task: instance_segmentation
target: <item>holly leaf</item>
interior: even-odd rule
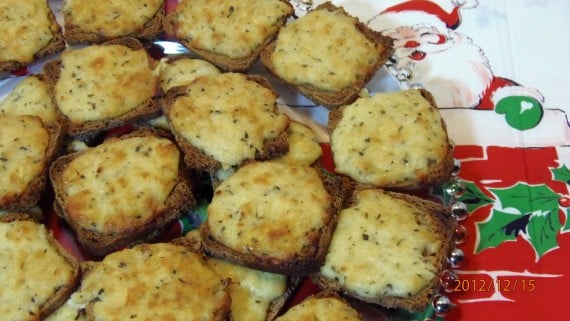
[[[557,236],[562,226],[560,222],[558,208],[548,211],[539,211],[532,214],[527,227],[528,240],[532,245],[536,252],[537,256],[537,261],[546,253],[559,247],[557,240]]]
[[[524,183],[517,183],[515,186],[504,188],[488,189],[499,198],[503,210],[510,208],[516,209],[521,213],[531,213],[540,210],[550,210],[558,207],[558,201],[560,196],[546,185],[528,185]]]
[[[485,206],[494,202],[494,200],[483,193],[478,187],[475,183],[471,182],[465,181],[465,191],[463,195],[458,199],[467,205],[468,212],[472,212],[481,207]]]
[[[551,171],[554,177],[553,180],[560,181],[565,183],[569,183],[570,181],[570,168],[569,170],[565,163],[562,167],[556,168],[552,168]]]
[[[476,223],[478,234],[478,243],[476,247],[476,254],[488,248],[494,248],[507,241],[515,241],[520,232],[525,230],[529,219],[529,214],[525,215],[519,214],[513,214],[494,209],[493,210],[488,220]]]
[[[566,209],[565,218],[565,223],[563,227],[562,228],[561,232],[566,232],[570,231],[570,208],[568,208]]]

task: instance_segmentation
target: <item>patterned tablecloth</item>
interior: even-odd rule
[[[373,28],[395,39],[396,53],[385,68],[381,69],[366,87],[371,93],[390,91],[413,87],[425,87],[434,95],[455,145],[455,158],[461,163],[457,181],[429,191],[450,207],[467,209],[464,216],[458,211],[459,225],[465,229],[465,238],[458,242],[450,274],[440,292],[455,305],[445,316],[433,316],[433,307],[426,307],[426,313],[410,314],[400,311],[382,311],[366,306],[361,307],[369,320],[424,320],[429,318],[451,320],[567,320],[565,305],[570,282],[570,159],[570,125],[568,121],[570,94],[563,89],[569,68],[570,43],[565,33],[565,18],[570,16],[570,0],[531,0],[519,1],[493,0],[347,0],[334,2]],[[319,133],[326,155],[328,138],[321,127],[326,125],[327,111],[294,93],[285,91],[281,98],[282,107],[293,109],[300,119],[310,119]],[[70,234],[64,231],[53,216],[50,225],[62,243],[79,257],[83,255]],[[205,214],[198,212],[181,220],[170,232],[175,235],[198,224]],[[309,283],[305,283],[295,302],[316,289]],[[293,0],[299,15],[305,14],[305,0]],[[439,301],[436,307],[445,310],[445,301]]]

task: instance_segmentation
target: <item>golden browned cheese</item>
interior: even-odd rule
[[[233,0],[182,0],[176,9],[177,15],[176,37],[188,40],[193,47],[225,55],[234,58],[248,57],[252,54],[253,50],[262,44],[266,38],[277,31],[279,27],[278,21],[292,13],[291,7],[279,0],[255,0],[251,1]]]
[[[274,321],[306,321],[329,320],[356,321],[361,321],[361,318],[356,310],[345,302],[333,297],[326,297],[322,298],[314,297],[309,297],[302,302],[294,306],[281,316]]]
[[[7,223],[0,222],[0,282],[3,288],[0,292],[0,314],[3,320],[10,320],[33,321],[39,320],[40,307],[61,287],[71,285],[74,273],[74,267],[62,257],[50,241],[50,234],[43,225],[30,221],[15,221]]]
[[[221,276],[231,280],[228,288],[232,301],[231,309],[232,321],[266,321],[267,311],[272,301],[283,295],[287,288],[287,278],[283,275],[259,271],[225,261],[214,259],[208,259],[208,266]]]
[[[289,83],[297,85],[309,84],[323,90],[338,91],[351,86],[361,77],[371,69],[379,58],[383,49],[377,46],[363,35],[355,26],[355,18],[348,17],[336,11],[332,12],[325,10],[315,10],[302,17],[288,24],[279,31],[275,49],[271,55],[271,61],[277,74]]]
[[[0,2],[0,61],[15,61],[23,63],[33,62],[35,54],[49,44],[53,37],[50,27],[51,23],[48,18],[50,11],[47,0],[29,0],[25,1],[11,0],[4,0]]]
[[[215,66],[206,60],[187,58],[167,62],[164,58],[161,60],[159,65],[160,71],[159,76],[161,89],[165,92],[174,87],[183,85],[187,85],[197,78],[202,76],[216,74],[220,73],[220,70]]]
[[[308,127],[298,122],[292,121],[287,129],[288,133],[289,151],[284,155],[272,160],[278,162],[288,164],[309,166],[315,163],[322,155],[322,150],[314,132]]]
[[[24,116],[4,117],[0,117],[0,127],[2,131],[0,138],[0,205],[1,205],[20,196],[28,187],[31,181],[42,174],[47,165],[46,154],[50,139],[49,133],[39,117],[23,115]]]
[[[45,122],[56,121],[56,107],[52,100],[50,90],[47,84],[36,76],[30,76],[25,78],[14,87],[14,88],[5,98],[0,104],[0,116],[34,115],[40,117]]]
[[[229,310],[230,299],[226,289],[226,282],[206,265],[199,256],[185,247],[164,243],[145,244],[110,254],[85,277],[78,292],[72,295],[71,300],[77,306],[86,306],[92,303],[92,308],[87,308],[90,320],[107,321],[142,320],[196,321],[209,320],[222,320],[223,312]]]
[[[61,55],[62,63],[62,69],[54,91],[56,102],[61,111],[71,122],[81,124],[85,122],[112,118],[125,114],[154,96],[157,92],[158,84],[157,72],[152,69],[148,55],[144,49],[135,50],[122,45],[94,45],[79,49],[66,51]]]
[[[333,131],[331,137],[331,148],[337,172],[348,175],[359,182],[385,187],[412,186],[417,185],[424,178],[428,176],[434,164],[443,162],[446,158],[449,144],[446,131],[442,124],[442,118],[437,108],[432,106],[416,89],[396,92],[377,94],[373,96],[359,99],[352,104],[345,107],[342,118]]]
[[[437,269],[435,265],[438,258],[433,255],[439,252],[442,245],[441,237],[437,230],[433,216],[409,202],[394,198],[378,189],[359,191],[356,204],[340,212],[338,223],[331,242],[321,274],[340,283],[345,288],[363,298],[375,299],[382,296],[411,297],[427,285],[434,277]]]
[[[178,170],[180,154],[175,144],[169,139],[154,137],[135,137],[111,140],[87,150],[68,164],[61,175],[62,186],[58,186],[62,191],[62,206],[73,221],[83,228],[95,231],[120,231],[130,226],[143,224],[154,215],[165,209],[165,202],[178,180]]]
[[[66,27],[71,26],[79,28],[83,31],[93,33],[105,35],[110,38],[132,34],[142,29],[146,22],[152,19],[162,7],[164,0],[133,0],[123,1],[101,0],[94,1],[72,0],[63,1],[63,15]]]
[[[273,91],[253,81],[247,79],[245,75],[236,73],[224,73],[201,77],[192,82],[187,88],[186,95],[178,97],[171,107],[168,115],[174,131],[178,133],[193,146],[199,149],[221,163],[225,169],[240,164],[245,160],[255,158],[256,151],[263,150],[266,140],[279,136],[289,126],[289,119],[286,115],[277,113],[275,109],[276,95]]]
[[[305,250],[312,247],[319,237],[319,232],[331,219],[328,209],[330,205],[330,198],[314,168],[269,162],[257,162],[244,165],[221,183],[215,191],[213,199],[208,209],[208,218],[207,223],[212,235],[217,241],[238,252],[262,257],[267,256],[285,260],[298,256],[306,255]]]

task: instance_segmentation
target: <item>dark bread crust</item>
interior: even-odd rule
[[[358,98],[360,91],[370,80],[378,70],[394,53],[393,43],[393,39],[385,36],[380,33],[373,30],[363,23],[359,21],[354,25],[365,37],[378,46],[384,49],[381,55],[374,65],[351,86],[339,91],[333,91],[320,89],[310,84],[289,85],[317,104],[324,106],[330,109],[334,109],[341,106],[349,104]],[[268,45],[260,55],[261,62],[271,74],[287,83],[283,78],[278,75],[271,61],[271,57],[276,45],[276,40]],[[336,6],[330,2],[324,2],[313,10],[327,10],[331,12],[339,12],[347,16],[352,17],[349,13],[345,11],[343,7]]]
[[[250,55],[245,57],[233,58],[226,55],[217,53],[213,51],[199,48],[192,46],[191,40],[181,38],[177,36],[177,16],[176,11],[172,13],[168,14],[164,20],[164,27],[165,33],[174,37],[187,48],[199,56],[215,65],[224,71],[228,71],[243,72],[249,70],[252,65],[256,62],[263,51],[275,37],[278,33],[278,29],[273,33],[267,36],[262,43],[255,48]],[[282,17],[276,24],[280,26],[284,25],[289,17],[293,16],[294,12],[293,6],[287,0],[278,0],[288,5],[290,9],[290,14]]]
[[[6,210],[24,212],[30,212],[34,206],[36,206],[46,189],[48,170],[51,163],[58,155],[62,146],[63,138],[60,125],[56,122],[42,122],[49,135],[49,140],[47,148],[45,152],[44,161],[44,168],[41,173],[32,180],[28,185],[25,191],[17,197],[0,202],[0,210]],[[30,116],[39,119],[41,119],[37,116]]]
[[[36,53],[34,54],[33,61],[28,62],[12,61],[0,61],[0,71],[15,71],[41,59],[49,56],[54,55],[65,50],[66,44],[61,26],[57,22],[56,18],[53,12],[50,7],[48,14],[48,19],[50,23],[50,30],[52,34],[53,38],[46,46]],[[46,4],[49,8],[49,2],[50,1],[46,0]]]
[[[207,223],[200,226],[202,242],[205,252],[212,256],[249,267],[254,269],[287,275],[302,276],[317,272],[324,261],[333,232],[337,222],[338,212],[345,200],[345,196],[344,185],[338,177],[321,171],[319,174],[325,188],[330,197],[331,201],[328,211],[330,215],[329,221],[318,232],[318,238],[314,240],[312,246],[307,248],[304,253],[300,256],[285,260],[282,260],[270,257],[261,257],[250,254],[241,253],[228,247],[217,241],[211,234]]]
[[[204,171],[214,171],[222,168],[222,163],[215,159],[198,148],[189,143],[180,133],[173,129],[172,130],[179,148],[184,152],[184,160],[189,168]],[[286,153],[289,149],[288,136],[287,130],[283,130],[276,138],[266,139],[264,143],[264,149],[256,151],[254,160],[267,160],[278,157]],[[170,89],[162,99],[162,107],[163,113],[170,124],[172,120],[170,114],[170,110],[177,98],[186,95],[186,90],[187,86],[179,86]],[[273,91],[269,82],[265,77],[258,75],[246,75],[247,79],[255,82]],[[275,110],[277,113],[277,106]]]
[[[39,308],[40,315],[40,319],[45,318],[66,302],[70,295],[75,291],[79,284],[81,278],[82,272],[79,261],[66,250],[54,237],[51,230],[47,230],[48,234],[48,242],[68,264],[72,267],[73,271],[72,277],[70,283],[57,289],[53,295]],[[25,213],[12,212],[5,215],[0,215],[0,222],[7,223],[15,221],[35,221]]]
[[[81,26],[72,24],[69,20],[70,12],[63,10],[64,28],[63,36],[67,42],[72,45],[79,44],[97,44],[124,37],[131,37],[143,40],[152,40],[158,37],[163,32],[163,22],[165,15],[165,0],[157,11],[152,17],[136,30],[131,33],[118,36],[112,36],[101,33],[95,33],[82,30]]]
[[[434,228],[441,237],[442,246],[439,251],[435,256],[436,260],[434,265],[437,272],[432,280],[416,294],[410,297],[406,298],[391,296],[378,297],[373,299],[361,297],[356,293],[347,289],[335,280],[326,277],[319,273],[311,274],[311,279],[322,288],[338,292],[350,297],[366,302],[380,305],[389,308],[401,308],[413,311],[419,311],[424,309],[431,301],[439,285],[439,276],[446,267],[448,254],[453,250],[455,222],[451,216],[449,210],[442,205],[413,195],[388,191],[383,192],[394,198],[408,202],[421,209],[423,212],[428,213],[434,218]],[[354,205],[356,201],[356,196],[359,191],[369,189],[369,187],[359,186],[354,191],[347,202],[347,207]]]
[[[443,184],[448,182],[451,178],[454,166],[454,147],[452,142],[448,140],[446,147],[446,153],[444,158],[442,161],[434,163],[429,172],[429,175],[423,178],[421,182],[419,182],[419,186],[401,187],[396,188],[388,187],[382,187],[396,191],[404,191]],[[342,118],[345,106],[329,111],[327,129],[331,135]],[[438,108],[435,102],[433,95],[426,89],[417,89],[425,100],[426,99],[434,108]],[[442,118],[441,125],[445,132],[447,133],[447,126]]]
[[[165,203],[165,210],[154,215],[138,225],[125,226],[122,232],[99,232],[86,229],[82,227],[69,217],[63,207],[64,202],[63,193],[61,189],[65,182],[61,181],[61,175],[70,162],[88,150],[84,150],[59,157],[52,165],[49,172],[51,182],[55,192],[54,209],[56,213],[68,223],[78,240],[85,249],[95,256],[102,256],[116,250],[143,242],[149,242],[157,239],[168,225],[179,217],[186,211],[194,207],[196,203],[192,190],[192,184],[182,161],[180,161],[178,181],[170,193]],[[135,137],[161,136],[154,129],[142,128],[120,137],[119,139],[124,139]]]
[[[151,98],[127,112],[117,117],[80,123],[73,123],[67,116],[63,114],[59,108],[56,109],[57,117],[59,119],[64,131],[67,135],[82,138],[86,138],[93,137],[105,130],[120,126],[130,122],[142,122],[157,117],[161,114],[159,102],[156,98]],[[57,105],[55,97],[55,87],[59,79],[62,66],[61,58],[46,62],[42,73],[44,78],[52,93],[54,103]],[[100,45],[122,45],[134,50],[144,50],[144,46],[137,38],[128,37],[111,40]],[[150,64],[155,63],[149,55]],[[156,95],[159,92],[157,84]]]

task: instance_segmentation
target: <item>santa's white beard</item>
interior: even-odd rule
[[[434,44],[423,44],[415,48],[396,48],[396,54],[398,58],[397,68],[407,67],[412,70],[411,83],[419,83],[432,93],[439,107],[463,107],[468,108],[475,107],[479,102],[493,78],[492,72],[487,59],[479,47],[473,44],[471,39],[464,35],[448,30],[448,43],[440,45]],[[426,52],[426,57],[422,60],[412,60],[407,56],[415,50],[420,50]]]

